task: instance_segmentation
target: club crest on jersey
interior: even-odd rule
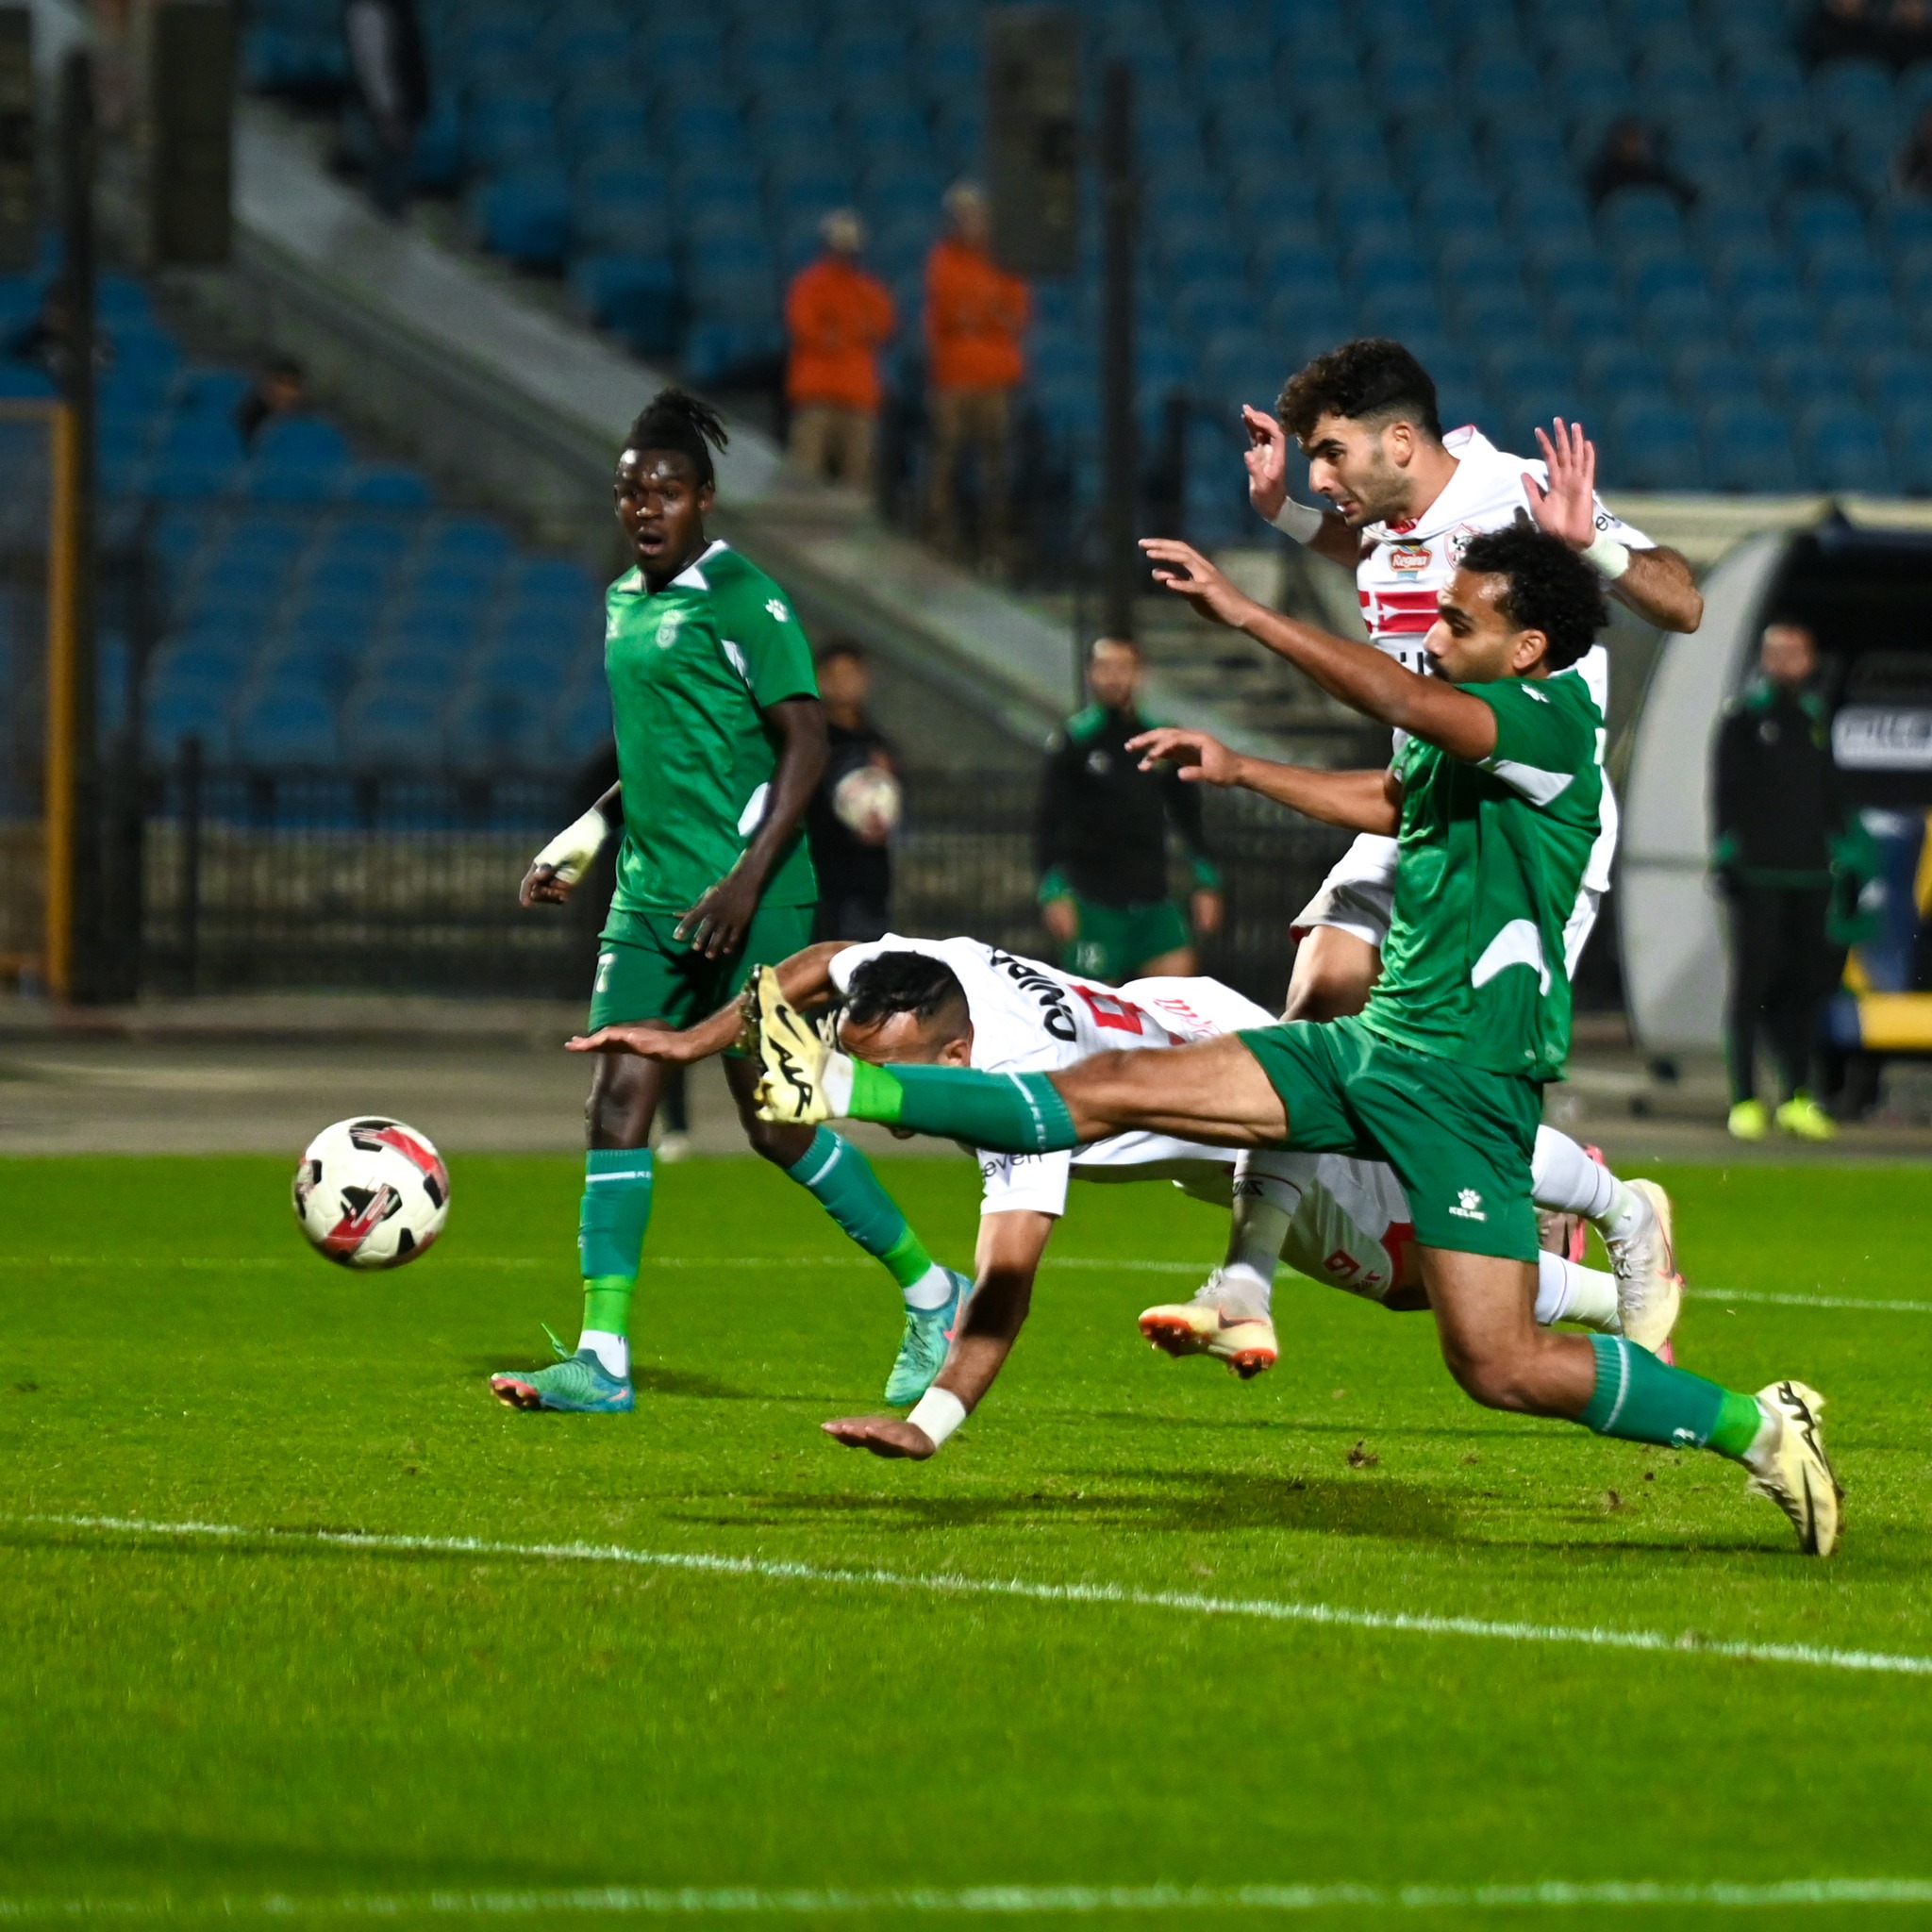
[[[1472,525],[1464,523],[1455,527],[1448,535],[1445,541],[1445,552],[1447,559],[1452,567],[1459,567],[1468,545],[1479,532]]]
[[[1427,544],[1404,542],[1391,546],[1386,555],[1390,567],[1399,575],[1408,575],[1420,573],[1427,568],[1432,559],[1432,552]]]
[[[667,649],[675,643],[681,626],[685,618],[685,611],[674,608],[665,612],[660,619],[655,641],[658,649]]]

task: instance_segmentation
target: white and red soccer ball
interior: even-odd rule
[[[433,1144],[416,1129],[386,1117],[357,1117],[334,1124],[314,1138],[295,1171],[292,1192],[294,1211],[303,1233],[319,1254],[341,1265],[360,1269],[392,1268],[419,1256],[434,1242],[445,1225],[451,1191],[448,1171]]]

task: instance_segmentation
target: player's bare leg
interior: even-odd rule
[[[1283,1015],[1284,1020],[1328,1021],[1360,1012],[1380,969],[1380,950],[1358,935],[1337,926],[1322,925],[1311,928],[1297,948]]]
[[[1181,947],[1158,956],[1140,964],[1127,978],[1134,979],[1163,977],[1194,977],[1199,970],[1196,953],[1192,947]]]

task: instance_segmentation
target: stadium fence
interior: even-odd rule
[[[330,989],[579,998],[588,985],[609,886],[609,855],[563,908],[519,908],[516,889],[533,851],[585,806],[581,783],[564,774],[414,775],[205,764],[192,742],[147,773],[138,947],[140,983],[158,993]],[[1039,957],[1049,945],[1039,924],[1031,839],[1036,788],[1027,774],[908,772],[908,818],[895,844],[894,925],[913,935],[970,934]],[[1257,797],[1216,793],[1207,799],[1210,839],[1226,873],[1228,924],[1204,950],[1204,967],[1269,1007],[1279,1004],[1289,962],[1288,924],[1344,844],[1348,835],[1293,819]]]

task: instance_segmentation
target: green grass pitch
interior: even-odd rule
[[[293,1232],[281,1159],[21,1160],[8,1163],[0,1365],[0,1919],[93,1900],[190,1917],[280,1896],[315,1920],[582,1919],[581,1888],[696,1888],[707,1923],[873,1924],[937,1908],[950,1924],[1055,1923],[1074,1910],[1120,1923],[1349,1924],[1924,1924],[1932,1907],[1761,1889],[1801,1881],[1932,1878],[1932,1676],[1710,1654],[1713,1641],[1931,1657],[1925,1173],[1907,1168],[1669,1172],[1688,1270],[1705,1287],[1679,1330],[1684,1360],[1739,1387],[1797,1373],[1825,1391],[1850,1525],[1838,1558],[1808,1563],[1733,1466],[1477,1411],[1448,1382],[1424,1317],[1397,1317],[1283,1276],[1281,1366],[1252,1385],[1147,1351],[1133,1318],[1218,1252],[1219,1217],[1161,1186],[1077,1191],[1030,1324],[989,1405],[931,1464],[887,1464],[831,1445],[819,1420],[874,1407],[898,1329],[896,1294],[796,1188],[748,1158],[664,1170],[636,1321],[640,1409],[631,1419],[526,1417],[490,1401],[486,1373],[543,1358],[540,1318],[574,1334],[575,1162],[479,1157],[454,1162],[455,1212],[441,1248],[400,1274],[355,1276],[310,1258]],[[83,1528],[58,1517],[598,1546],[760,1559],[752,1574],[473,1552]],[[1661,1634],[1660,1650],[1217,1614],[1194,1598]],[[935,1250],[963,1261],[975,1225],[975,1174],[965,1160],[902,1160],[880,1169]],[[1180,1602],[1054,1601],[774,1574],[788,1562],[821,1571],[1118,1586]],[[1591,1890],[1484,1904],[1459,1888],[1622,1882],[1752,1887],[1733,1910],[1617,1904]],[[1191,1902],[1038,1892],[962,1899],[980,1888],[1210,1888]],[[1768,1302],[1776,1295],[1918,1303],[1898,1312]],[[650,1890],[606,1904],[643,1912],[675,1905]],[[713,1890],[763,1888],[741,1914]],[[1314,1888],[1244,1901],[1240,1886]]]

